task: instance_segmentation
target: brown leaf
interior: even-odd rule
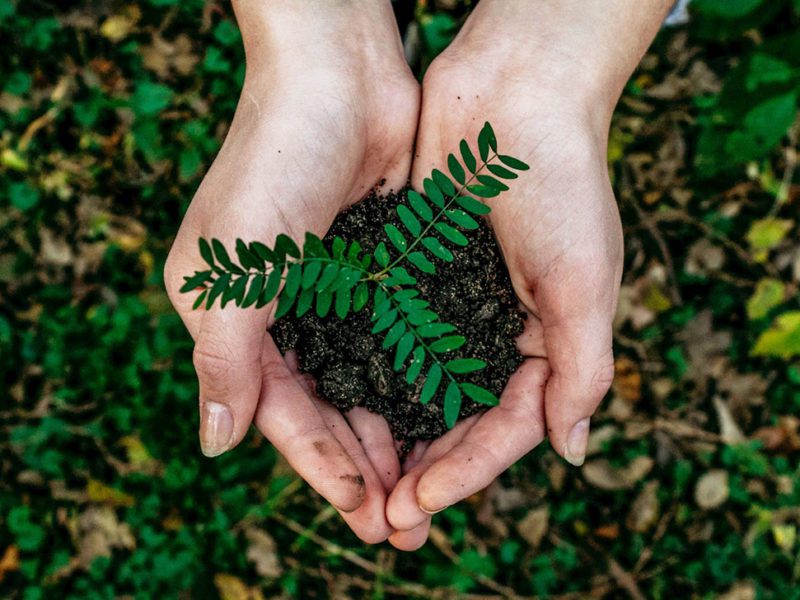
[[[86,492],[89,500],[95,502],[105,504],[111,506],[123,506],[128,507],[134,505],[135,501],[134,497],[94,479],[90,479],[87,485]]]
[[[0,581],[1,583],[6,573],[19,570],[20,563],[19,562],[19,551],[16,545],[12,545],[8,546],[0,559]]]
[[[234,575],[222,573],[214,575],[214,582],[222,600],[263,600],[264,596],[258,586],[249,587],[240,579]]]
[[[719,469],[715,469],[707,472],[700,477],[696,485],[694,494],[696,503],[702,508],[706,509],[710,509],[718,507],[724,503],[729,497],[729,476],[727,471]]]
[[[247,558],[254,566],[257,573],[261,576],[267,579],[274,579],[280,576],[283,572],[277,554],[277,547],[275,541],[266,531],[253,527],[251,527],[245,530],[245,536],[249,543],[246,553]]]
[[[753,438],[761,441],[765,449],[771,451],[790,452],[800,450],[800,434],[797,429],[800,429],[800,419],[793,416],[780,417],[776,426],[765,426],[760,428],[753,434]]]
[[[584,477],[591,485],[604,490],[612,491],[632,489],[636,483],[646,476],[652,468],[654,463],[653,459],[648,456],[638,456],[625,467],[613,467],[607,459],[599,459],[588,462],[582,467],[582,473]]]
[[[117,548],[132,550],[136,544],[135,539],[128,524],[119,521],[113,508],[106,506],[92,506],[79,515],[77,522],[77,539],[78,557],[80,564],[87,569],[95,559],[100,556],[110,557],[113,549]]]
[[[747,581],[742,581],[735,584],[727,591],[717,597],[717,600],[753,600],[757,597],[755,585],[751,582]]]
[[[608,539],[618,539],[620,532],[620,528],[618,523],[614,523],[605,525],[599,527],[594,530],[594,535],[601,538]]]
[[[527,541],[532,548],[538,548],[548,529],[549,515],[549,510],[547,506],[543,506],[529,511],[521,521],[517,523],[517,530],[520,536]]]
[[[646,532],[653,526],[659,517],[660,505],[657,494],[659,485],[658,481],[649,481],[644,486],[641,491],[632,504],[631,509],[626,520],[626,526],[631,530],[640,533]]]
[[[637,364],[627,357],[621,356],[615,362],[615,375],[613,383],[613,387],[614,391],[627,401],[633,404],[639,401],[641,397],[642,377]]]

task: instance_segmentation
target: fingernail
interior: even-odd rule
[[[420,505],[420,510],[425,513],[429,515],[434,515],[441,512],[447,508],[448,507],[443,507],[439,509],[433,510],[427,510],[421,506]]]
[[[590,418],[585,418],[575,424],[570,432],[564,448],[564,458],[569,462],[575,466],[580,466],[584,463],[588,442]]]
[[[205,400],[201,405],[200,440],[202,454],[208,457],[215,457],[225,452],[230,446],[233,433],[233,418],[228,407],[219,403]]]

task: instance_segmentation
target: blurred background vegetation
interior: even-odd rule
[[[240,36],[228,4],[220,0],[153,0],[64,2],[0,0],[0,370],[0,596],[12,598],[373,598],[526,597],[559,598],[800,598],[800,420],[800,256],[797,148],[800,83],[800,0],[695,0],[689,24],[663,30],[630,82],[614,118],[608,159],[626,230],[626,271],[616,327],[617,380],[595,420],[588,462],[580,469],[570,468],[544,444],[487,490],[436,517],[429,544],[413,556],[361,544],[257,434],[219,460],[204,459],[197,448],[196,384],[191,363],[191,343],[162,289],[162,266],[183,211],[224,137],[245,71]],[[458,29],[470,2],[421,0],[409,9],[408,47],[422,70]]]

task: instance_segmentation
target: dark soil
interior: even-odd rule
[[[386,418],[396,439],[406,442],[438,438],[446,431],[442,410],[444,384],[430,403],[423,405],[417,400],[425,377],[421,376],[414,385],[408,385],[401,374],[393,370],[394,349],[382,351],[383,334],[370,334],[372,302],[366,308],[341,320],[332,312],[322,320],[312,311],[298,319],[291,313],[274,324],[272,333],[281,352],[295,349],[301,370],[314,376],[318,395],[343,411],[362,405]],[[455,248],[448,243],[456,259],[451,263],[435,260],[437,272],[428,276],[409,265],[408,269],[417,279],[421,297],[428,300],[442,321],[452,323],[468,341],[449,358],[472,357],[487,361],[487,367],[462,379],[483,386],[499,396],[510,376],[523,361],[514,341],[524,328],[524,314],[520,311],[501,252],[488,224],[482,223],[480,228],[466,233],[471,243],[465,248]],[[372,251],[380,241],[387,241],[383,226],[387,221],[399,224],[394,208],[406,194],[383,196],[372,195],[338,216],[325,239],[329,244],[336,234],[346,240],[358,240],[366,251]],[[465,397],[461,412],[461,419],[486,408]]]

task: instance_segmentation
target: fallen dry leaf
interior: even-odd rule
[[[526,515],[517,525],[517,530],[520,536],[527,541],[532,548],[538,548],[548,529],[549,517],[549,510],[547,506],[543,506],[529,511]]]
[[[701,476],[698,481],[695,488],[695,500],[700,507],[706,509],[710,509],[715,508],[723,504],[729,498],[729,476],[727,471],[719,469],[715,469],[708,472]]]
[[[755,600],[756,596],[756,590],[755,586],[752,582],[746,581],[748,582],[738,582],[732,586],[729,590],[717,597],[717,600]]]
[[[632,531],[643,533],[650,529],[658,519],[660,510],[660,503],[657,494],[659,486],[658,481],[649,481],[644,486],[632,504],[631,509],[626,520],[626,526]]]
[[[614,391],[627,401],[633,404],[639,401],[641,397],[642,377],[637,364],[627,357],[621,356],[615,362],[615,374],[613,382],[613,387]]]
[[[736,422],[726,401],[715,395],[712,401],[717,415],[720,428],[720,437],[724,444],[735,445],[744,443],[747,439]]]
[[[584,477],[591,485],[604,490],[613,491],[632,489],[636,483],[646,476],[652,468],[654,463],[653,459],[648,456],[638,456],[625,467],[613,467],[607,459],[597,459],[586,463],[581,469]]]
[[[273,579],[278,577],[282,574],[282,570],[277,553],[277,546],[274,540],[266,531],[253,527],[251,527],[245,530],[245,536],[249,543],[246,553],[247,559],[254,564],[255,570],[259,575],[267,579]]]
[[[793,416],[780,417],[776,426],[767,426],[759,428],[753,435],[753,438],[761,441],[766,450],[773,451],[790,452],[800,450],[800,419]]]
[[[92,506],[80,514],[77,520],[77,538],[78,558],[81,565],[87,569],[98,556],[110,557],[113,549],[134,549],[136,544],[135,539],[128,524],[119,520],[114,509],[107,506]]]
[[[16,545],[12,545],[8,546],[0,559],[0,581],[1,583],[6,573],[19,570],[20,563],[19,562],[19,551]]]
[[[263,600],[264,596],[259,587],[255,586],[251,587],[247,586],[242,580],[235,576],[230,574],[219,573],[214,576],[214,582],[222,600]]]
[[[134,497],[91,478],[87,484],[86,492],[88,499],[93,502],[105,504],[111,506],[121,506],[126,507],[133,506],[135,502]]]

